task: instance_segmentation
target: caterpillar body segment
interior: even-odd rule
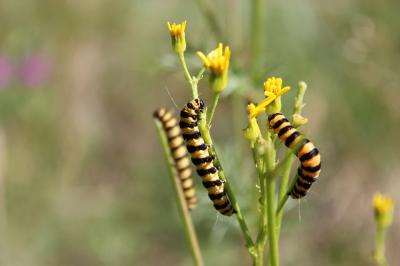
[[[224,215],[230,216],[235,212],[226,193],[225,194],[224,183],[219,178],[217,169],[214,164],[214,158],[209,153],[208,146],[204,141],[199,130],[198,125],[199,116],[203,112],[205,107],[203,101],[200,99],[194,99],[185,105],[180,114],[180,121],[179,125],[183,133],[183,137],[186,142],[186,147],[191,155],[191,159],[196,168],[197,173],[201,177],[203,185],[207,190],[209,198],[211,199],[216,210],[217,210]]]
[[[275,113],[268,116],[268,120],[271,127],[278,136],[281,141],[289,148],[293,149],[297,158],[299,159],[300,165],[297,171],[299,177],[290,194],[291,197],[295,199],[299,199],[305,196],[310,189],[312,183],[318,179],[321,167],[321,158],[318,150],[312,142],[302,136],[302,134],[293,127],[283,114],[279,113]]]
[[[181,130],[178,124],[178,120],[174,117],[172,113],[163,108],[160,108],[154,112],[153,116],[159,120],[164,130],[168,140],[168,143],[172,157],[174,161],[177,173],[188,209],[191,210],[195,208],[197,201],[196,197],[195,192],[192,175],[192,171],[190,167],[190,162],[188,154],[183,137],[182,136]]]

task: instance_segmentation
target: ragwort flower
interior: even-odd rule
[[[230,59],[231,52],[229,47],[227,45],[224,49],[222,43],[219,43],[218,47],[206,56],[201,52],[197,52],[197,54],[203,62],[205,67],[209,70],[210,74],[210,79],[211,87],[215,93],[220,93],[226,88],[228,80],[228,74]]]
[[[379,193],[376,193],[373,198],[373,206],[374,210],[375,218],[377,222],[378,226],[386,227],[390,226],[393,220],[393,216],[394,202],[392,198],[386,196]]]
[[[287,86],[282,88],[282,84],[283,82],[281,78],[272,77],[267,79],[264,83],[264,93],[265,97],[263,101],[258,105],[250,104],[248,107],[249,117],[252,118],[256,117],[262,112],[266,111],[266,107],[270,105],[269,113],[279,112],[281,108],[280,96],[289,91],[291,87]]]
[[[172,46],[176,53],[183,53],[186,49],[186,42],[185,35],[186,21],[181,22],[183,23],[177,24],[174,22],[171,26],[170,22],[167,22],[167,24],[171,38],[172,44]]]

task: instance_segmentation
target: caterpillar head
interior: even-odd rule
[[[199,111],[197,112],[203,112],[205,106],[203,100],[202,100],[198,98],[194,99],[194,103],[198,106],[195,106],[198,108],[195,108]]]
[[[157,118],[161,118],[166,112],[167,111],[163,108],[162,108],[155,110],[153,113],[153,117]]]

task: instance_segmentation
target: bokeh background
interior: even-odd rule
[[[245,121],[246,95],[260,95],[263,79],[272,75],[281,76],[293,89],[284,99],[284,111],[289,114],[299,79],[308,82],[304,114],[310,121],[302,130],[317,144],[323,155],[323,170],[320,181],[300,204],[291,202],[284,218],[280,249],[282,265],[371,265],[374,231],[371,199],[374,192],[381,191],[400,201],[400,122],[400,20],[398,16],[400,2],[396,0],[376,1],[319,1],[315,0],[267,1],[262,65],[259,79],[245,87],[243,81],[249,65],[250,15],[249,1],[206,1],[206,9],[196,1],[118,1],[104,0],[32,1],[0,0],[0,265],[24,266],[39,265],[190,265],[191,261],[173,197],[171,186],[151,115],[154,109],[161,106],[175,108],[168,91],[177,105],[181,106],[190,99],[190,91],[177,60],[171,49],[165,21],[187,21],[188,60],[190,69],[197,71],[201,64],[194,54],[196,50],[209,51],[222,39],[232,48],[232,70],[229,90],[218,107],[212,131],[224,164],[251,228],[255,228],[255,177],[249,150],[241,134]],[[250,265],[235,219],[218,216],[211,206],[197,177],[199,204],[193,215],[206,265]],[[400,211],[387,237],[387,254],[390,265],[400,265]],[[209,11],[216,16],[220,31],[218,36],[210,27]],[[204,79],[200,84],[200,95],[207,101],[211,94]]]

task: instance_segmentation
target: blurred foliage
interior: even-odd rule
[[[189,265],[190,258],[178,219],[164,162],[151,118],[152,111],[159,106],[173,107],[167,88],[179,107],[188,101],[190,92],[177,62],[172,54],[165,22],[187,20],[188,51],[209,50],[217,41],[194,1],[76,1],[29,1],[1,0],[0,5],[0,54],[9,57],[16,69],[26,56],[39,53],[47,55],[52,61],[51,79],[32,88],[25,86],[16,75],[0,93],[0,265],[160,265]],[[369,265],[373,246],[373,213],[369,202],[374,191],[382,191],[399,201],[400,147],[398,140],[400,133],[400,110],[398,91],[400,83],[400,36],[399,1],[336,1],[297,0],[293,1],[267,1],[266,37],[264,68],[260,70],[260,81],[254,82],[260,93],[264,77],[273,75],[282,76],[293,88],[300,79],[308,82],[305,113],[310,122],[304,130],[322,150],[324,172],[310,195],[286,213],[281,246],[282,265]],[[213,132],[222,154],[222,160],[246,213],[258,211],[251,207],[254,171],[251,167],[249,150],[240,145],[246,102],[234,93],[222,99],[216,113]],[[205,196],[200,193],[200,202],[193,215],[207,265],[245,265],[249,262],[234,220],[216,215]],[[249,7],[246,1],[208,1],[218,13],[217,20],[223,32],[222,37],[232,47],[232,63],[236,66],[231,81],[240,83],[241,73],[248,61]],[[399,262],[400,220],[397,211],[394,224],[388,235],[387,254],[389,263]],[[200,95],[208,100],[210,94],[204,81],[200,86]],[[201,64],[196,58],[189,59],[190,67],[195,68]],[[294,100],[293,92],[283,102]]]

